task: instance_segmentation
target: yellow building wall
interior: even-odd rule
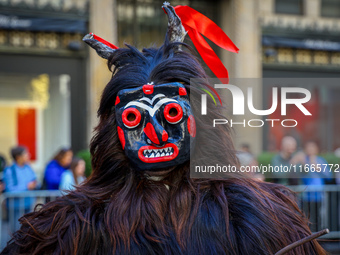
[[[4,155],[8,164],[12,161],[9,150],[14,146],[16,146],[17,142],[17,126],[16,113],[16,109],[15,107],[5,106],[0,106],[0,119],[2,120],[0,126],[0,154]]]

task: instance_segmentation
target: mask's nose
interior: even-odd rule
[[[155,145],[158,146],[162,146],[166,144],[168,139],[168,134],[163,127],[163,126],[158,123],[158,121],[153,118],[150,118],[150,122],[147,123],[144,129],[144,132],[149,140]]]

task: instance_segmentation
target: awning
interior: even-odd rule
[[[262,36],[262,45],[265,46],[281,47],[296,48],[308,49],[312,50],[333,51],[340,51],[340,41],[334,41],[319,39],[312,39],[306,38],[302,39],[292,38],[283,37],[269,36]]]
[[[31,31],[54,32],[85,33],[87,32],[86,21],[79,19],[62,19],[58,18],[38,17],[21,16],[0,14],[0,29],[8,30]]]

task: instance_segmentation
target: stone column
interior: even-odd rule
[[[275,0],[258,0],[258,8],[260,15],[270,14],[274,13],[275,5]]]
[[[97,123],[97,110],[99,105],[101,93],[111,77],[111,73],[107,67],[107,61],[99,57],[93,49],[89,49],[90,52],[88,62],[88,75],[87,79],[89,82],[89,100],[88,104],[90,105],[89,112],[88,137],[91,138],[93,129]],[[94,0],[90,0],[90,12],[89,25],[90,31],[110,42],[116,45],[118,41],[117,30],[117,16],[116,7],[117,5],[116,0],[102,0],[98,1]]]
[[[271,12],[272,6],[262,11],[259,6],[262,1],[258,0],[251,1],[247,0],[230,0],[225,1],[221,4],[222,28],[228,35],[240,50],[238,54],[222,51],[222,60],[229,71],[229,76],[231,79],[236,78],[262,78],[261,44],[261,29],[259,21],[259,11]],[[234,127],[235,133],[234,140],[236,148],[239,148],[241,143],[248,143],[255,154],[262,152],[262,136],[263,128],[245,127],[238,125]],[[262,86],[259,82],[254,90],[253,102],[256,109],[262,109]],[[251,119],[261,119],[261,116],[255,116],[246,112],[244,116],[231,116],[232,120],[239,122]],[[242,88],[246,99],[246,88]],[[264,1],[272,3],[270,0]],[[249,84],[249,80],[244,84]],[[246,103],[245,109],[248,108]]]
[[[304,15],[308,16],[306,17],[316,18],[320,16],[321,6],[321,0],[304,0],[303,3],[304,11]]]

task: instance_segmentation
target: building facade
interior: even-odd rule
[[[88,143],[87,139],[88,111],[88,90],[86,69],[87,57],[87,52],[81,40],[83,35],[88,31],[89,9],[89,1],[17,1],[11,0],[9,1],[0,1],[0,114],[1,121],[0,134],[0,154],[4,155],[9,164],[10,158],[9,151],[11,147],[18,145],[24,145],[29,149],[34,169],[41,174],[47,161],[62,147],[71,147],[76,151],[86,148]]]
[[[304,84],[292,84],[291,86],[307,88],[313,96],[306,106],[311,111],[313,118],[304,118],[291,108],[287,114],[287,118],[296,117],[299,124],[296,128],[272,127],[266,122],[263,128],[256,128],[248,126],[235,127],[234,138],[237,149],[241,144],[248,143],[256,155],[265,150],[274,151],[279,150],[281,138],[285,135],[291,135],[295,137],[301,147],[307,140],[315,140],[319,145],[322,151],[332,151],[340,147],[339,132],[340,123],[336,117],[336,110],[339,104],[337,99],[340,88],[333,82],[322,83],[322,79],[336,78],[340,76],[340,66],[339,62],[340,46],[339,34],[340,28],[340,2],[335,0],[229,0],[219,1],[187,1],[171,2],[174,6],[178,4],[188,5],[203,13],[217,23],[233,41],[240,50],[238,54],[232,53],[213,47],[229,71],[229,78],[244,79],[246,84],[253,78],[256,85],[254,89],[254,104],[260,109],[270,109],[272,86],[267,82],[258,79],[265,78],[320,78],[314,82],[303,81]],[[158,1],[117,1],[117,33],[119,44],[122,48],[124,42],[136,45],[140,47],[147,47],[154,43],[158,46],[162,44],[166,27],[164,25],[166,18],[160,10]],[[256,119],[260,117],[246,112],[244,116],[232,116],[237,121]],[[261,119],[278,117],[276,113]],[[225,102],[231,101],[226,97]]]
[[[106,61],[100,58],[80,40],[87,32],[93,32],[122,48],[125,42],[139,47],[160,46],[163,42],[166,30],[167,18],[161,10],[161,2],[154,0],[77,0],[67,1],[57,0],[23,1],[8,0],[0,2],[0,116],[4,125],[0,125],[0,154],[4,154],[9,161],[9,148],[17,144],[24,144],[30,148],[33,161],[41,172],[44,165],[61,146],[72,146],[75,152],[87,148],[97,121],[96,113],[101,93],[111,76],[107,69]],[[224,30],[240,50],[239,54],[231,53],[212,46],[227,68],[231,78],[244,79],[277,78],[335,78],[340,76],[340,2],[336,0],[262,0],[179,1],[171,1],[172,5],[188,5],[212,19]],[[234,138],[237,149],[243,143],[249,144],[253,153],[258,154],[265,150],[274,151],[278,149],[281,138],[287,134],[295,136],[301,145],[308,139],[316,139],[323,151],[331,151],[340,146],[339,121],[337,117],[337,108],[339,103],[340,87],[335,85],[322,85],[319,80],[314,83],[293,85],[308,88],[313,96],[308,108],[313,110],[313,117],[307,120],[303,119],[299,128],[272,128],[266,124],[263,128],[235,127]],[[270,105],[270,97],[273,86],[265,82],[258,82],[253,100],[259,109],[267,109]],[[259,118],[249,112],[235,120]]]
[[[296,82],[290,85],[308,89],[313,96],[305,107],[311,111],[312,117],[305,118],[296,113],[293,108],[286,116],[295,117],[300,122],[296,128],[271,127],[267,123],[263,128],[241,127],[236,129],[235,138],[237,147],[243,143],[248,143],[257,155],[264,150],[273,151],[279,150],[281,138],[285,135],[291,135],[296,138],[300,147],[308,140],[315,140],[323,152],[330,152],[340,147],[339,134],[340,123],[337,117],[337,108],[339,103],[338,96],[340,88],[331,78],[338,78],[340,74],[339,56],[340,52],[340,1],[334,0],[259,0],[255,1],[241,0],[221,1],[222,19],[221,24],[224,29],[240,49],[239,55],[223,52],[222,57],[230,72],[230,77],[243,78],[309,78],[310,80],[302,80],[302,83]],[[259,109],[269,109],[271,105],[271,97],[272,89],[275,85],[270,85],[266,80],[257,85],[258,89],[253,100],[258,103]],[[249,114],[244,119],[251,119],[260,117]],[[278,117],[276,113],[268,117],[271,118]]]
[[[293,84],[307,89],[313,94],[311,100],[306,104],[306,108],[310,110],[312,116],[307,118],[291,110],[291,116],[295,116],[302,124],[291,130],[265,128],[263,138],[263,150],[274,150],[279,148],[279,140],[286,134],[293,135],[301,146],[309,140],[316,141],[323,152],[330,152],[340,147],[339,130],[340,124],[337,112],[339,104],[340,87],[336,78],[340,78],[340,1],[332,0],[311,0],[287,1],[277,0],[268,2],[272,7],[265,10],[259,19],[261,25],[262,35],[261,41],[262,45],[262,76],[274,78],[280,77],[295,78],[309,78],[304,82]],[[268,94],[272,86],[268,85],[263,88],[264,98],[268,98]],[[263,100],[264,107],[269,104],[268,100]]]

